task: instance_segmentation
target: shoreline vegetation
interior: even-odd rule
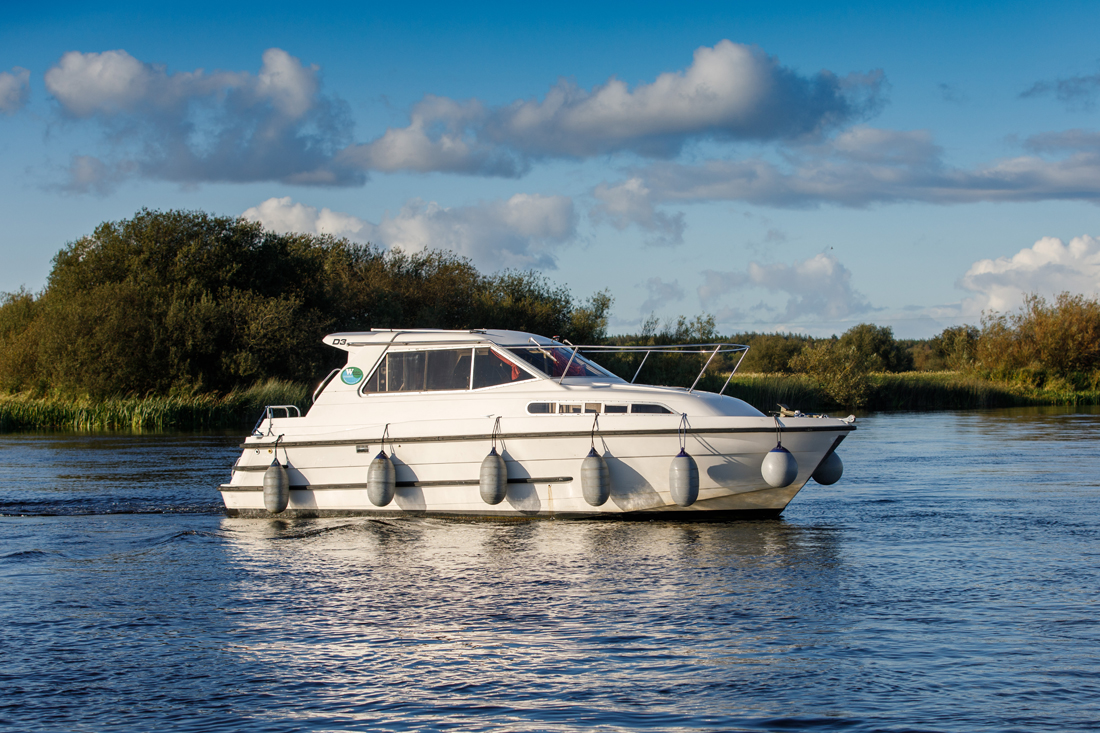
[[[298,405],[303,411],[309,400],[309,392],[304,384],[272,380],[244,390],[230,392],[226,395],[204,394],[185,396],[104,397],[100,398],[53,396],[34,397],[26,393],[0,396],[0,432],[36,431],[98,432],[113,431],[197,431],[221,429],[247,429],[254,425],[267,405]]]
[[[297,405],[304,412],[308,409],[312,390],[304,384],[273,380],[245,390],[219,395],[120,397],[34,397],[27,394],[0,395],[0,432],[55,431],[75,432],[247,430],[258,420],[266,405]],[[960,410],[1017,407],[1100,405],[1100,391],[1022,388],[1018,385],[977,379],[955,372],[914,372],[897,374],[879,373],[868,375],[871,386],[867,402],[859,410],[864,412]],[[725,393],[743,400],[768,414],[779,403],[809,413],[846,411],[826,394],[818,383],[804,375],[738,374],[730,382]],[[708,377],[704,388],[716,390],[722,387]]]
[[[446,250],[405,253],[327,236],[271,233],[255,222],[197,212],[141,210],[131,219],[106,223],[58,251],[46,286],[39,292],[0,293],[0,432],[39,430],[110,431],[248,429],[268,404],[294,404],[306,410],[317,378],[343,365],[343,354],[320,343],[326,333],[387,328],[498,328],[538,333],[572,343],[643,346],[722,342],[745,344],[750,348],[726,392],[768,413],[779,403],[807,412],[965,409],[1026,406],[1100,404],[1100,301],[1064,292],[1052,301],[1027,293],[1019,313],[984,313],[980,324],[951,327],[929,340],[896,340],[890,328],[862,322],[838,336],[819,338],[790,333],[718,333],[712,315],[661,323],[651,316],[637,334],[607,335],[612,298],[606,290],[581,301],[537,272],[512,270],[484,276],[467,259]],[[672,357],[653,354],[638,377],[638,382],[689,387],[702,367],[705,355]],[[734,353],[715,357],[697,388],[717,392],[736,365]],[[629,380],[642,362],[640,353],[598,355],[598,362]]]

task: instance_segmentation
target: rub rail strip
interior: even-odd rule
[[[391,437],[386,440],[387,444],[403,444],[410,443],[490,441],[494,436],[487,434],[469,435]],[[499,434],[495,436],[497,440],[510,440],[589,437],[591,431]],[[378,441],[355,439],[351,440],[285,441],[280,442],[281,448],[353,445],[376,445]],[[692,435],[741,434],[761,433],[774,434],[774,427],[764,428],[709,428],[688,431]],[[601,430],[600,435],[605,437],[620,436],[644,436],[679,435],[678,429],[661,429],[657,430]],[[853,424],[844,426],[829,426],[783,427],[783,433],[810,432],[850,432],[858,429]],[[239,447],[243,449],[254,448],[274,448],[274,442],[241,443]]]
[[[468,480],[407,481],[396,481],[396,488],[451,486],[475,486],[479,484],[478,479]],[[368,485],[364,483],[346,483],[344,484],[293,484],[289,487],[291,491],[318,490],[357,490],[366,489]],[[533,478],[508,478],[508,484],[542,484],[569,483],[574,481],[574,477],[535,477]],[[263,491],[263,486],[237,486],[229,484],[223,484],[219,486],[219,491]],[[236,467],[234,470],[243,470]]]

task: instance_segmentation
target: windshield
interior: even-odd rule
[[[532,345],[533,346],[514,346],[508,347],[516,356],[553,378],[568,377],[595,377],[606,378],[613,375],[568,347]]]

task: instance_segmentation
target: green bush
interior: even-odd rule
[[[958,371],[971,370],[974,364],[980,332],[976,327],[968,325],[945,328],[939,335],[921,343],[911,351],[915,360],[915,368],[922,371],[941,371],[945,370]]]
[[[806,375],[819,384],[828,397],[847,409],[857,409],[865,405],[871,388],[869,374],[878,363],[873,355],[859,350],[851,343],[845,344],[840,341],[822,340],[807,347],[792,360],[791,366],[795,371]]]
[[[896,372],[909,371],[913,369],[912,355],[894,340],[892,329],[864,323],[853,327],[840,336],[839,343],[842,350],[855,354],[868,365],[871,371],[883,371]]]
[[[791,361],[813,340],[808,337],[791,334],[751,334],[743,342],[750,347],[739,370],[748,373],[777,374],[791,372]]]
[[[1100,369],[1100,301],[1062,292],[1051,305],[1038,294],[1027,294],[1021,311],[1010,314],[989,313],[984,317],[975,352],[974,369],[996,378],[1015,380],[1028,385],[1040,387],[1056,379],[1059,384],[1078,389],[1089,388],[1097,383],[1097,374]]]
[[[0,392],[11,392],[29,390],[41,391],[42,385],[38,384],[37,377],[38,349],[41,340],[34,327],[40,308],[39,302],[24,289],[17,292],[0,296]]]
[[[819,384],[824,393],[837,404],[849,409],[866,406],[871,390],[870,373],[875,372],[899,372],[913,370],[913,358],[909,348],[894,339],[892,329],[871,324],[860,324],[851,328],[838,338],[816,341],[802,349],[790,362],[791,371],[806,375]]]

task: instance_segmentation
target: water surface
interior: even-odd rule
[[[841,447],[847,475],[833,488],[809,484],[779,520],[709,524],[548,521],[508,524],[416,519],[253,520],[224,518],[216,490],[237,454],[238,436],[0,435],[0,666],[0,724],[20,730],[406,730],[947,730],[1079,730],[1100,727],[1100,478],[1100,415],[1046,410],[870,416]]]

